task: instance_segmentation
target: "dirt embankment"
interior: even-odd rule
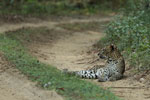
[[[97,19],[76,19],[57,21],[53,21],[42,22],[34,24],[35,23],[24,24],[24,23],[17,25],[10,25],[6,24],[0,27],[0,33],[11,30],[15,30],[22,27],[37,27],[42,26],[47,27],[54,30],[58,30],[61,31],[60,35],[64,35],[60,38],[55,40],[55,42],[46,43],[44,44],[39,42],[35,43],[30,46],[29,47],[33,55],[37,57],[40,61],[56,66],[58,69],[62,69],[67,68],[70,70],[77,70],[86,69],[95,65],[99,64],[103,64],[103,61],[99,60],[99,61],[95,60],[97,59],[97,54],[95,51],[91,51],[92,50],[92,45],[96,43],[103,35],[102,30],[101,32],[91,31],[90,30],[86,31],[86,30],[78,32],[73,31],[64,29],[60,27],[58,27],[58,25],[64,23],[69,23],[67,24],[78,22],[78,23],[82,22],[83,23],[84,22],[89,23],[87,22],[97,21],[101,22],[110,20],[110,18],[101,18]],[[1,80],[0,86],[1,90],[0,92],[4,98],[3,100],[10,100],[4,95],[8,94],[11,96],[7,96],[7,97],[14,98],[14,100],[48,100],[49,96],[55,97],[51,99],[54,100],[59,100],[63,99],[54,92],[52,92],[44,91],[34,86],[36,84],[34,84],[29,81],[28,81],[26,77],[21,75],[17,70],[11,69],[12,70],[3,71],[3,72],[0,77],[0,82]],[[90,80],[90,81],[95,83],[106,88],[110,87],[110,90],[116,94],[118,96],[125,99],[126,100],[150,100],[150,89],[145,86],[144,84],[140,83],[135,80],[133,80],[131,76],[130,77],[127,70],[125,74],[126,77],[123,79],[118,81],[112,82],[104,82],[102,83],[95,80]],[[71,34],[69,35],[65,35],[66,32],[71,32]],[[54,96],[50,95],[48,94],[54,94]],[[0,66],[4,67],[3,66],[2,63]],[[92,52],[90,54],[89,51],[90,51]],[[0,60],[1,61],[3,62],[3,60]]]

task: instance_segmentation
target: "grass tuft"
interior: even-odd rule
[[[106,24],[110,21],[99,22],[95,21],[91,21],[93,22],[81,22],[71,23],[67,24],[69,23],[65,24],[62,24],[58,25],[58,26],[68,30],[75,31],[98,31],[99,32],[105,28],[104,24]]]

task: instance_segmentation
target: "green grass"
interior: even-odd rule
[[[103,25],[105,25],[109,22],[108,21],[102,22],[91,21],[93,22],[79,22],[68,24],[69,23],[65,24],[61,24],[59,25],[58,26],[68,30],[75,31],[98,31],[98,32],[102,30],[104,30],[105,26]]]
[[[48,84],[46,83],[51,82],[51,83],[52,84],[47,87],[44,88],[50,90],[52,89],[56,90],[56,92],[64,97],[65,97],[66,100],[120,100],[116,96],[107,90],[105,90],[98,86],[89,82],[82,80],[78,79],[77,77],[65,75],[66,74],[61,73],[61,71],[50,65],[45,64],[38,61],[35,57],[31,56],[28,52],[28,50],[22,43],[23,40],[28,41],[22,37],[27,37],[31,35],[35,36],[40,33],[37,32],[39,31],[41,32],[40,34],[42,35],[42,29],[44,33],[45,32],[45,28],[39,29],[41,28],[30,29],[32,28],[28,29],[22,29],[17,31],[11,32],[9,32],[5,34],[0,35],[0,51],[2,51],[7,59],[13,64],[15,65],[17,69],[18,69],[24,74],[31,80],[38,83],[38,86],[44,87],[44,84]],[[46,32],[48,30],[47,28]]]

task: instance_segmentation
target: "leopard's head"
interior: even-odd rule
[[[103,48],[102,48],[98,54],[98,56],[102,59],[107,59],[111,58],[116,59],[120,57],[121,55],[121,54],[118,49],[116,45],[112,44],[108,46],[107,46]]]

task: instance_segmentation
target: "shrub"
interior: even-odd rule
[[[108,44],[113,43],[115,43],[121,51],[123,51],[124,56],[129,60],[131,65],[135,67],[136,69],[140,71],[142,70],[146,70],[150,69],[150,61],[149,63],[150,55],[150,21],[150,12],[149,8],[143,8],[145,7],[145,3],[141,3],[143,4],[143,7],[140,2],[140,1],[135,5],[134,9],[130,10],[130,13],[125,13],[128,12],[128,8],[124,14],[123,12],[123,16],[117,16],[116,19],[109,24],[107,29],[106,32],[106,36],[99,42],[106,42],[106,40]],[[131,9],[133,6],[132,4]],[[138,4],[139,2],[140,4]]]

